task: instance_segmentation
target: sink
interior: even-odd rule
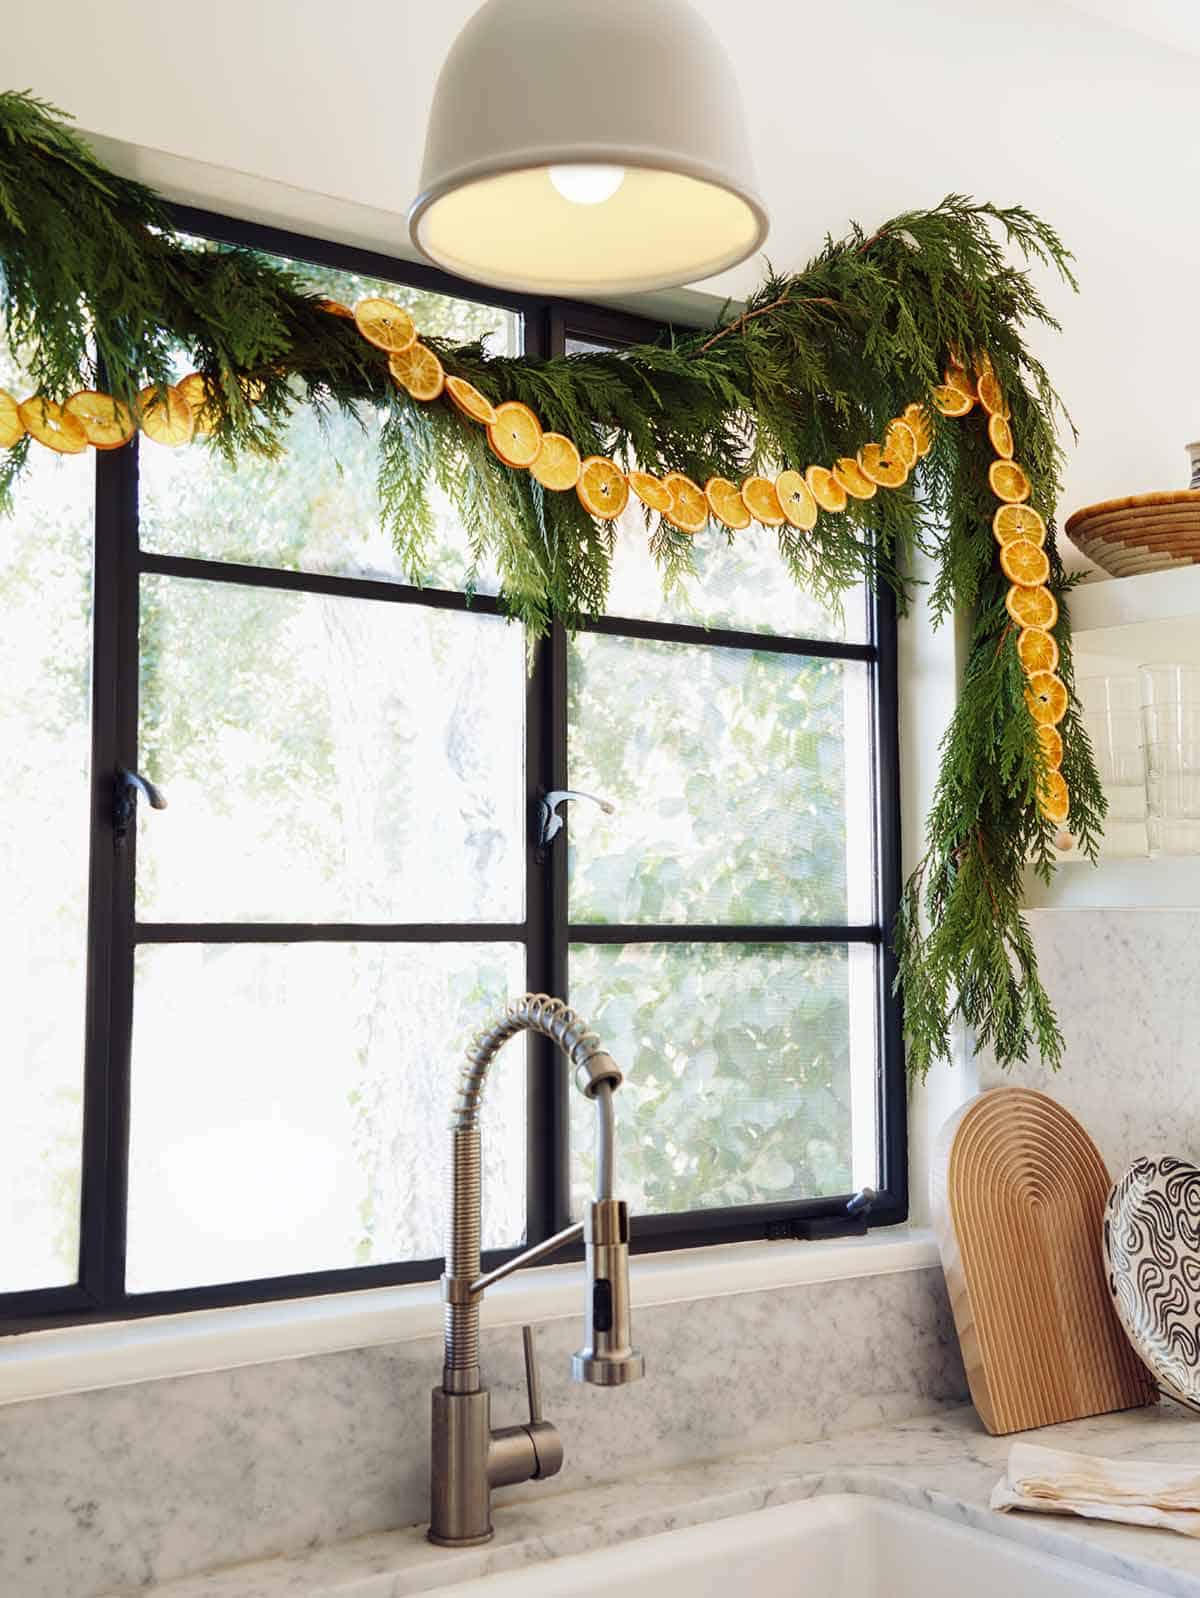
[[[844,1493],[826,1495],[661,1534],[581,1555],[568,1556],[440,1589],[443,1598],[613,1598],[726,1598],[735,1593],[746,1598],[963,1598],[1015,1598],[1151,1598],[1151,1590],[1021,1545],[1004,1536],[960,1526],[938,1516],[870,1496]]]

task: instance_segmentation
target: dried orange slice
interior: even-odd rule
[[[781,507],[788,522],[801,530],[810,530],[815,526],[818,514],[817,504],[802,474],[798,470],[788,469],[777,476],[775,486]]]
[[[764,526],[780,526],[787,520],[774,483],[764,476],[751,475],[741,484],[741,496],[748,512]]]
[[[1046,583],[1050,573],[1049,560],[1043,548],[1029,540],[1017,539],[1004,544],[1000,550],[1000,565],[1003,572],[1014,585],[1030,588],[1040,587]]]
[[[139,392],[138,403],[142,431],[153,441],[171,447],[176,447],[189,442],[193,438],[195,423],[193,411],[187,400],[173,386],[163,390],[151,384]]]
[[[1039,725],[1036,729],[1037,737],[1048,767],[1054,771],[1061,767],[1064,750],[1062,735],[1054,725]]]
[[[1007,419],[1010,413],[998,380],[990,369],[980,374],[977,387],[980,403],[990,416]]]
[[[902,460],[907,470],[911,470],[918,458],[918,447],[914,431],[903,418],[897,418],[890,422],[885,432],[883,444],[885,455]]]
[[[1007,611],[1012,620],[1023,628],[1038,628],[1049,630],[1056,625],[1058,618],[1058,606],[1055,598],[1048,588],[1027,588],[1014,585],[1007,591],[1005,603]]]
[[[394,381],[415,400],[429,402],[439,397],[445,385],[445,376],[441,361],[428,347],[416,341],[405,350],[391,354],[388,361],[389,371]]]
[[[5,390],[0,390],[0,448],[7,448],[17,443],[27,430],[21,418],[19,405],[15,398]]]
[[[317,308],[325,313],[356,321],[355,311],[341,302],[327,298],[322,298],[317,301]]]
[[[712,514],[729,529],[739,531],[750,526],[751,517],[737,484],[722,477],[712,477],[705,484],[704,493]]]
[[[887,454],[884,446],[871,442],[858,451],[858,463],[866,477],[880,486],[891,488],[900,487],[908,478],[908,468],[899,457]]]
[[[87,434],[81,421],[63,410],[62,406],[35,395],[28,398],[18,406],[19,418],[25,428],[38,442],[59,453],[81,453],[87,448]]]
[[[212,432],[215,424],[217,411],[213,388],[204,375],[194,371],[181,379],[174,387],[178,395],[183,398],[192,410],[194,423],[194,435],[206,436]],[[243,383],[243,393],[247,389]]]
[[[1042,671],[1031,675],[1026,686],[1025,699],[1034,721],[1040,725],[1057,725],[1065,716],[1068,706],[1068,694],[1065,686],[1059,677],[1050,672]]]
[[[88,443],[101,450],[107,450],[123,447],[133,436],[137,429],[127,406],[107,395],[96,391],[80,391],[64,402],[63,411],[77,418],[84,428]]]
[[[709,515],[709,505],[703,491],[690,478],[680,473],[668,473],[662,481],[672,495],[671,507],[664,513],[669,522],[679,530],[691,534],[701,531],[706,527]]]
[[[901,419],[908,425],[914,436],[918,458],[922,458],[931,450],[933,439],[932,426],[927,408],[919,403],[911,403],[905,409]]]
[[[973,400],[977,397],[977,391],[976,384],[967,370],[960,362],[954,362],[943,372],[943,384],[953,387]]]
[[[358,330],[366,340],[378,348],[391,353],[403,351],[415,342],[417,334],[412,316],[405,308],[384,297],[367,297],[355,304],[353,314]]]
[[[613,520],[623,512],[628,502],[629,487],[624,476],[612,461],[604,457],[592,456],[582,461],[576,489],[580,501],[589,514],[601,520]]]
[[[1069,789],[1060,771],[1056,769],[1047,772],[1039,784],[1037,797],[1038,807],[1044,817],[1052,823],[1060,824],[1066,821],[1070,810],[1070,800]]]
[[[496,421],[496,409],[478,389],[464,379],[454,376],[446,376],[445,381],[445,390],[458,410],[469,419],[482,425],[490,427]]]
[[[846,489],[827,468],[813,465],[807,468],[805,475],[805,481],[816,502],[820,508],[828,512],[839,512],[845,509],[847,501]]]
[[[518,401],[507,401],[496,407],[496,420],[488,427],[488,442],[493,451],[504,464],[517,469],[525,469],[532,465],[540,450],[543,436],[541,425],[536,415],[528,406]]]
[[[865,474],[857,461],[851,457],[841,457],[834,464],[832,471],[834,477],[850,497],[861,500],[871,499],[877,492],[877,485]]]
[[[998,543],[1004,544],[1015,539],[1024,539],[1043,546],[1046,536],[1046,527],[1042,516],[1033,507],[1022,504],[1004,504],[999,507],[993,517],[993,531]]]
[[[1010,460],[1000,459],[992,462],[989,468],[989,482],[996,497],[1008,503],[1019,503],[1027,499],[1031,491],[1031,484],[1027,474],[1021,466]]]
[[[989,416],[988,429],[989,440],[998,457],[1011,460],[1015,448],[1011,426],[1007,418],[999,414],[994,413]]]
[[[548,490],[565,491],[575,487],[578,483],[581,467],[581,459],[577,448],[571,439],[557,432],[542,433],[540,452],[529,468],[532,476]]]
[[[1038,628],[1026,628],[1020,632],[1017,643],[1018,658],[1025,672],[1030,675],[1038,671],[1055,672],[1059,663],[1059,647],[1051,632]]]
[[[637,469],[631,469],[627,474],[628,483],[642,503],[652,510],[664,514],[670,510],[673,500],[672,492],[662,480],[653,475]]]
[[[975,403],[971,396],[954,386],[945,385],[936,387],[931,390],[931,400],[936,409],[945,417],[960,417],[969,413]]]

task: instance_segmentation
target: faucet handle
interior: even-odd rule
[[[530,1425],[534,1427],[543,1421],[540,1375],[537,1356],[534,1327],[525,1324],[522,1328],[526,1382]]]

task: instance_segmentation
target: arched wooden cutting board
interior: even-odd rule
[[[1128,1343],[1117,1320],[1105,1281],[1102,1251],[1103,1212],[1110,1184],[1104,1161],[1081,1124],[1053,1099],[1030,1089],[1006,1086],[976,1096],[951,1117],[939,1135],[931,1181],[932,1208],[946,1280],[973,1402],[988,1432],[996,1435],[1144,1405],[1155,1400],[1155,1388]]]

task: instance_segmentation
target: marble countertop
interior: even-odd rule
[[[472,1577],[832,1491],[872,1492],[1032,1546],[1177,1598],[1200,1598],[1200,1542],[1174,1533],[1058,1516],[993,1513],[987,1503],[1015,1438],[990,1438],[969,1406],[930,1417],[785,1448],[639,1476],[632,1458],[629,1479],[608,1486],[506,1502],[497,1494],[493,1543],[457,1553],[431,1547],[418,1526],[149,1587],[118,1589],[124,1598],[356,1598],[404,1598]],[[1023,1435],[1045,1445],[1102,1456],[1194,1463],[1200,1452],[1200,1420],[1169,1403],[1156,1407],[1086,1420]]]

